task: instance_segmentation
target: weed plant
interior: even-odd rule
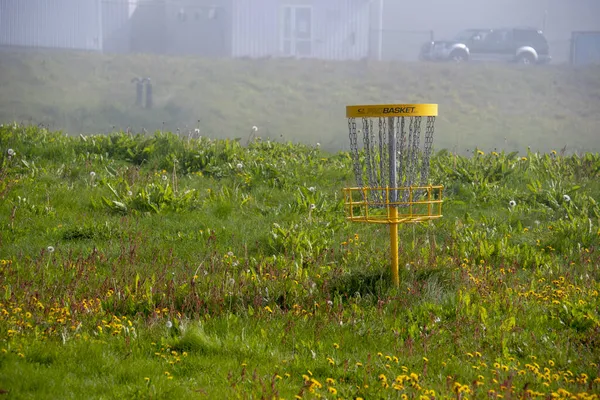
[[[340,189],[354,184],[349,153],[328,153],[318,147],[256,138],[249,141],[180,137],[168,131],[145,135],[122,132],[74,137],[34,127],[9,124],[0,129],[0,390],[11,398],[421,398],[598,398],[600,387],[600,155],[526,152],[525,157],[515,153],[474,151],[467,158],[444,149],[433,154],[430,180],[444,185],[444,217],[430,224],[400,227],[400,288],[390,285],[388,228],[347,222]]]

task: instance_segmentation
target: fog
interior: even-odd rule
[[[423,0],[419,1],[367,0],[0,0],[0,122],[40,123],[70,133],[106,133],[112,130],[177,130],[202,129],[203,134],[215,137],[242,137],[251,126],[259,125],[261,133],[296,141],[329,143],[329,149],[347,148],[344,105],[365,102],[376,103],[430,101],[441,103],[441,145],[454,145],[477,133],[480,143],[521,149],[528,144],[517,136],[535,126],[540,136],[547,131],[559,138],[558,145],[566,144],[565,130],[571,129],[569,140],[577,136],[581,147],[600,148],[597,127],[598,118],[593,110],[600,109],[600,90],[597,73],[577,74],[565,72],[572,60],[573,31],[600,31],[600,0]],[[495,62],[494,73],[486,66],[419,61],[419,50],[430,40],[448,39],[467,28],[506,28],[521,26],[542,29],[550,47],[551,63],[517,73],[505,62]],[[600,62],[600,33],[577,42],[577,60]],[[136,94],[135,80],[144,78],[152,85],[151,107],[146,107]],[[523,116],[508,122],[500,110],[509,103]],[[472,115],[469,124],[450,115],[458,113]],[[493,88],[485,83],[497,80]]]
[[[489,28],[522,26],[535,27],[543,30],[550,44],[554,60],[559,63],[567,62],[569,58],[571,31],[600,31],[600,1],[594,0],[468,0],[422,0],[417,2],[384,0],[383,27],[384,59],[399,59],[410,60],[414,59],[415,45],[429,38],[429,31],[433,31],[435,39],[453,37],[458,31],[468,28]],[[378,29],[379,24],[378,15],[374,12],[372,23]],[[377,0],[372,4],[376,8],[380,7],[381,2]]]

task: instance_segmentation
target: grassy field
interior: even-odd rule
[[[476,149],[467,157],[444,150],[433,155],[430,181],[445,185],[444,217],[434,223],[400,228],[400,288],[390,285],[388,228],[346,221],[340,189],[354,184],[349,154],[325,151],[317,146],[256,139],[247,144],[235,140],[185,139],[167,132],[145,135],[122,134],[69,136],[37,128],[7,124],[0,129],[0,389],[5,398],[166,398],[321,398],[325,399],[422,398],[566,398],[597,399],[600,391],[600,154],[588,152],[583,154],[486,152]]]
[[[199,128],[203,136],[214,138],[248,137],[252,126],[258,126],[263,137],[306,144],[320,143],[325,150],[335,151],[348,148],[344,107],[349,104],[398,102],[403,103],[424,102],[440,103],[436,145],[462,154],[476,146],[490,152],[495,148],[525,153],[530,146],[533,151],[547,151],[567,147],[568,152],[599,150],[600,67],[578,68],[555,66],[525,68],[503,65],[460,65],[389,62],[344,62],[301,60],[210,60],[139,55],[104,55],[89,53],[35,52],[2,52],[0,59],[0,120],[45,124],[52,130],[62,129],[72,134],[112,132],[116,130],[186,132]],[[135,86],[130,79],[139,76],[149,76],[153,82],[155,107],[150,111],[135,107]]]

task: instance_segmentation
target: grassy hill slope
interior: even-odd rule
[[[71,133],[105,133],[116,129],[189,131],[199,127],[204,137],[249,137],[253,125],[259,126],[259,135],[273,139],[307,143],[320,142],[326,150],[347,149],[348,145],[344,107],[348,104],[403,102],[434,102],[440,104],[440,116],[436,124],[435,146],[461,152],[478,147],[485,150],[499,149],[525,151],[528,146],[533,150],[547,151],[567,147],[567,151],[599,150],[600,66],[580,69],[564,66],[525,68],[502,65],[437,65],[417,63],[338,62],[307,60],[209,60],[193,58],[173,58],[149,55],[107,55],[71,52],[2,52],[0,59],[0,122],[16,121],[49,124],[51,129],[61,129]],[[149,76],[154,84],[154,108],[150,111],[135,107],[135,86],[130,80],[137,76]]]

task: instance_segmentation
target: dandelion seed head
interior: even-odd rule
[[[242,169],[243,168],[243,164],[242,163],[238,163],[237,165],[237,169]]]
[[[316,205],[314,204],[310,204],[310,210],[314,210],[316,207]]]
[[[7,151],[8,156],[11,157],[15,156],[16,154],[16,152],[11,148],[10,147]]]
[[[168,329],[172,328],[173,325],[171,321],[169,319],[166,323],[166,326]]]
[[[48,252],[51,253],[55,251],[55,248],[52,246],[48,246],[47,249]]]
[[[195,131],[196,134],[199,134],[200,133],[200,129],[198,128],[196,128]]]
[[[93,178],[96,176],[96,173],[93,171],[90,172],[90,177]]]
[[[317,189],[313,186],[312,186],[308,188],[309,191],[314,193],[316,190]]]
[[[509,205],[511,207],[515,207],[516,205],[516,201],[512,200],[510,200]]]
[[[252,130],[253,132],[257,132],[258,131],[258,127],[256,126],[252,126]]]
[[[166,175],[162,175],[162,180],[165,181],[168,179]]]
[[[127,194],[128,196],[132,196],[133,195],[132,191],[128,191]]]
[[[571,199],[569,195],[565,194],[564,196],[563,194],[563,200],[566,202],[570,202]]]

